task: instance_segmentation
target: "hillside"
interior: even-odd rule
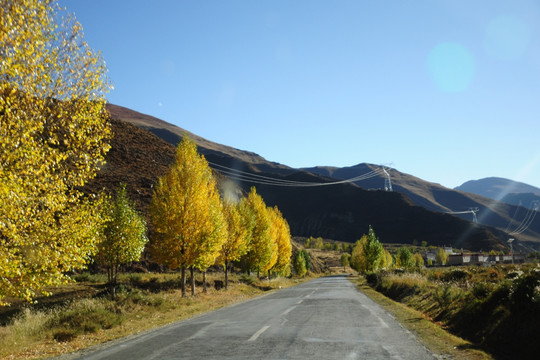
[[[515,181],[508,179],[496,177],[490,177],[477,180],[468,181],[455,188],[457,190],[469,192],[473,193],[494,199],[500,198],[506,194],[511,193],[531,193],[540,196],[540,189],[536,187],[520,182]]]
[[[508,230],[523,229],[523,224],[529,224],[528,228],[520,234],[511,234],[523,241],[534,243],[540,242],[540,217],[533,217],[530,211],[524,207],[513,205],[487,197],[462,191],[449,189],[435,183],[428,182],[408,174],[402,173],[394,169],[386,168],[391,180],[393,190],[403,194],[412,200],[414,204],[430,210],[443,213],[467,211],[471,208],[478,208],[477,217],[480,224],[497,228],[502,231]],[[304,170],[339,179],[349,179],[372,172],[376,172],[373,177],[365,180],[354,182],[359,186],[365,189],[380,189],[384,188],[386,177],[380,166],[369,164],[359,164],[355,166],[339,168],[325,167],[306,168]],[[467,220],[473,220],[472,212],[455,215]]]
[[[434,245],[451,245],[478,250],[504,247],[504,234],[498,230],[475,225],[454,216],[437,213],[415,205],[409,198],[397,192],[369,191],[352,184],[300,188],[270,186],[241,181],[235,183],[246,191],[254,184],[269,206],[277,205],[289,222],[294,236],[318,236],[352,242],[367,232],[368,225],[373,225],[382,241],[397,243],[427,242]],[[107,156],[107,164],[89,186],[92,190],[104,187],[116,187],[120,181],[128,182],[130,193],[137,201],[139,207],[145,211],[150,198],[153,184],[172,161],[174,152],[172,145],[158,138],[155,134],[169,134],[164,137],[170,141],[179,139],[184,130],[156,119],[122,107],[110,106],[114,135],[111,152]],[[210,162],[250,173],[286,180],[313,182],[332,182],[329,177],[298,170],[279,164],[267,161],[258,155],[213,143],[191,134],[202,152]]]

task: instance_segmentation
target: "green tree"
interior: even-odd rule
[[[107,221],[104,225],[104,239],[99,245],[99,251],[96,257],[97,262],[107,268],[108,280],[111,290],[112,297],[114,298],[118,272],[120,265],[139,260],[148,240],[146,233],[146,222],[142,216],[136,211],[134,206],[128,198],[125,184],[121,184],[116,196],[105,208]]]
[[[307,269],[305,257],[302,252],[303,251],[299,251],[296,255],[295,257],[294,264],[294,268],[297,275],[303,277],[307,273]]]
[[[371,226],[369,226],[368,234],[363,236],[355,245],[352,252],[351,259],[351,267],[360,272],[368,272],[380,269],[384,251],[383,247]]]
[[[408,269],[414,266],[413,256],[409,249],[406,247],[400,247],[396,255],[396,267],[407,269]]]
[[[0,304],[5,296],[15,296],[31,300],[46,286],[61,284],[69,280],[67,272],[83,268],[96,252],[101,218],[98,205],[77,190],[95,175],[109,148],[110,129],[107,119],[105,95],[109,88],[104,61],[83,40],[82,27],[72,17],[68,17],[55,0],[3,0],[0,9],[0,285]]]
[[[446,251],[442,248],[438,248],[435,256],[435,260],[436,264],[441,265],[446,265],[448,257]]]
[[[310,255],[308,251],[304,249],[298,251],[299,256],[301,256],[304,258],[304,262],[306,267],[306,271],[309,271],[311,268],[311,259]]]
[[[350,262],[351,254],[347,253],[343,252],[345,253],[342,253],[340,258],[340,262],[344,269],[344,271],[346,267],[350,266]]]
[[[215,262],[222,244],[226,237],[224,233],[225,224],[222,212],[222,205],[212,172],[205,158],[198,154],[196,144],[185,135],[177,148],[174,162],[168,172],[160,178],[154,191],[150,208],[150,213],[155,232],[153,239],[153,252],[157,261],[166,265],[173,269],[181,268],[181,280],[182,296],[186,296],[186,268],[195,268],[204,269]],[[194,291],[194,280],[192,275],[192,294]]]

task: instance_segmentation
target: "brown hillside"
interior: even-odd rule
[[[237,186],[247,191],[254,184],[269,206],[277,205],[289,222],[293,235],[321,237],[350,242],[356,241],[372,225],[383,242],[406,243],[425,241],[434,245],[452,245],[477,250],[482,249],[503,248],[504,235],[494,229],[475,225],[454,216],[436,213],[415,205],[410,199],[397,192],[367,191],[354,184],[344,184],[329,186],[301,188],[268,186],[237,181]],[[107,163],[95,179],[86,187],[94,192],[102,188],[114,189],[122,182],[126,182],[131,196],[136,202],[140,210],[146,213],[153,187],[159,176],[163,175],[173,160],[174,146],[154,135],[163,125],[161,134],[171,134],[171,124],[127,109],[110,105],[113,133],[112,148],[107,157]],[[267,161],[255,154],[212,143],[188,133],[199,144],[199,150],[210,162],[250,173],[289,180],[315,182],[327,182],[331,179]],[[180,138],[179,133],[184,134],[183,130],[175,127],[175,144]]]
[[[106,157],[106,163],[91,182],[86,185],[86,190],[96,193],[103,189],[110,192],[118,188],[120,183],[126,183],[130,198],[134,200],[139,210],[146,214],[152,194],[152,190],[159,177],[165,174],[174,159],[174,146],[145,130],[126,122],[112,118],[111,123],[113,136],[110,150]]]
[[[414,204],[430,210],[442,213],[465,211],[471,208],[478,208],[477,218],[479,223],[488,226],[498,228],[502,233],[507,229],[511,230],[518,227],[521,222],[525,220],[528,215],[527,209],[495,200],[479,195],[446,188],[438,184],[429,182],[393,169],[387,168],[395,192],[400,192],[412,200]],[[351,167],[337,168],[318,167],[304,169],[311,172],[340,179],[349,179],[378,169],[380,175],[355,183],[365,189],[380,189],[384,187],[385,177],[380,166],[369,164],[359,164]],[[506,235],[506,239],[510,237],[533,244],[540,244],[540,216],[532,219],[529,228],[521,234],[513,235]],[[472,222],[472,213],[454,215]]]

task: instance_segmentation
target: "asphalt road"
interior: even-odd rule
[[[245,302],[139,335],[62,358],[95,360],[100,359],[310,359],[434,359],[437,358],[418,343],[416,339],[380,307],[356,289],[355,285],[341,275],[313,280],[292,288],[282,290]]]

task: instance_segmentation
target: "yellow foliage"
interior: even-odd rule
[[[270,270],[275,273],[285,273],[290,266],[292,251],[290,228],[282,214],[277,207],[267,209],[270,213],[272,222],[272,229],[274,229],[271,235],[275,236],[274,240],[277,245],[276,260]]]
[[[393,267],[394,263],[393,258],[391,254],[388,250],[384,249],[383,252],[383,254],[381,262],[381,268],[384,269],[390,269]]]
[[[196,144],[185,136],[183,140],[177,147],[175,161],[167,174],[160,178],[153,195],[150,212],[155,231],[153,250],[158,261],[172,268],[180,268],[193,267],[203,270],[214,264],[221,248],[226,238],[226,226],[221,201],[212,172],[206,160],[198,154]]]
[[[250,235],[251,241],[249,250],[245,257],[246,264],[250,270],[260,272],[267,270],[266,267],[273,261],[274,253],[276,249],[275,244],[271,236],[271,219],[269,213],[262,197],[256,193],[256,189],[252,187],[250,192],[247,197],[242,199],[241,202],[246,210],[250,212],[253,220],[253,224]]]
[[[248,232],[248,228],[244,225],[242,217],[238,208],[240,205],[226,202],[224,204],[224,214],[227,224],[227,237],[222,247],[218,263],[225,265],[225,266],[231,262],[238,260],[247,252],[249,244]]]
[[[1,56],[0,79],[0,303],[5,296],[18,296],[31,300],[43,286],[58,284],[67,281],[64,272],[84,267],[96,249],[96,242],[99,238],[97,229],[102,220],[92,201],[81,202],[82,194],[76,190],[95,175],[109,147],[107,143],[110,133],[105,106],[105,94],[108,89],[105,66],[99,54],[94,53],[82,39],[82,27],[71,18],[65,18],[58,24],[60,9],[54,0],[3,0],[0,9],[0,50]]]

